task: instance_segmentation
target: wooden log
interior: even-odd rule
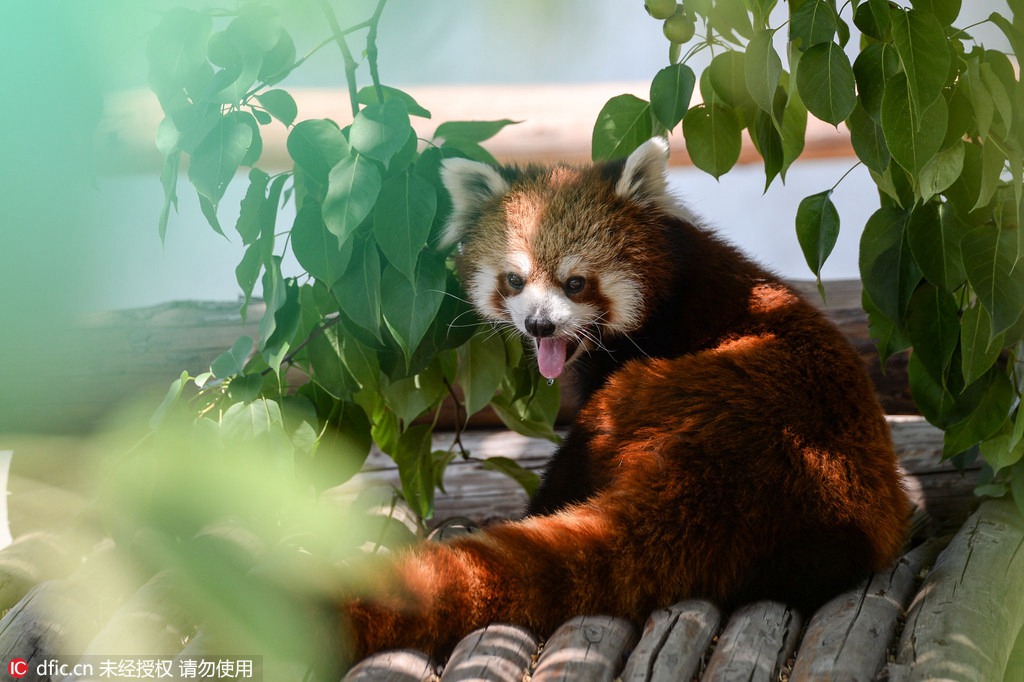
[[[922,569],[931,565],[944,543],[933,538],[902,556],[890,568],[867,579],[855,588],[837,596],[819,609],[812,618],[803,637],[790,678],[790,682],[870,682],[886,662],[886,654],[896,632],[898,622],[913,596],[917,578]]]
[[[1024,520],[1012,501],[990,500],[982,504],[939,556],[912,603],[899,644],[896,663],[886,669],[891,679],[924,680],[944,679],[985,682],[1003,679],[1004,670],[1024,620]]]
[[[196,374],[207,369],[212,361],[242,335],[255,336],[264,305],[258,301],[251,304],[246,322],[241,321],[238,302],[190,302],[185,301],[145,308],[89,314],[76,332],[82,353],[72,368],[61,368],[62,407],[60,424],[54,424],[52,405],[12,405],[11,425],[53,433],[56,428],[70,433],[88,431],[117,406],[136,400],[141,390],[153,390],[153,405],[157,404],[168,386],[184,369]],[[827,302],[822,301],[814,283],[795,281],[787,282],[824,310],[853,344],[866,363],[884,407],[889,414],[916,413],[906,378],[906,353],[896,355],[882,368],[868,330],[867,321],[860,302],[861,286],[858,280],[825,281]],[[492,411],[484,410],[470,422],[477,428],[502,426]],[[458,415],[450,402],[440,421],[443,428],[454,429],[464,415]],[[570,415],[573,407],[568,403],[562,414]]]
[[[558,628],[545,644],[532,677],[532,682],[568,682],[580,680],[591,682],[611,682],[622,669],[628,655],[637,641],[638,635],[637,628],[631,623],[623,619],[604,616],[582,616],[573,618]]]
[[[112,542],[106,542],[68,577],[44,581],[34,586],[0,621],[0,660],[8,661],[15,657],[26,659],[32,672],[38,663],[54,660],[70,665],[75,663],[74,657],[100,629],[112,606],[120,596],[134,588],[130,579],[115,579],[97,586],[97,577],[117,575],[113,566],[116,561],[116,552]],[[31,679],[49,679],[49,675]]]
[[[186,637],[195,631],[196,624],[178,591],[177,584],[171,572],[164,571],[153,576],[116,611],[96,636],[85,647],[83,657],[120,655],[131,656],[167,656],[172,657],[180,652]]]
[[[354,666],[343,679],[343,682],[425,682],[436,679],[437,666],[427,655],[420,652],[407,650],[395,650],[378,653],[364,659]]]
[[[493,624],[475,631],[461,640],[452,653],[441,676],[441,682],[521,682],[528,673],[538,649],[540,641],[538,637],[525,628],[513,625]]]
[[[706,682],[732,682],[736,680],[747,680],[751,682],[776,680],[798,645],[802,619],[798,613],[783,604],[771,601],[760,601],[742,606],[731,615],[708,662],[702,678]]]
[[[0,611],[10,608],[26,595],[33,586],[48,580],[65,577],[83,561],[89,550],[85,548],[94,542],[94,538],[84,535],[75,535],[60,531],[36,531],[22,536],[0,551]]]
[[[659,609],[652,614],[645,625],[640,641],[630,656],[621,678],[623,682],[674,682],[678,680],[688,680],[698,673],[703,658],[721,623],[722,615],[718,607],[709,601],[698,599],[692,599],[681,602],[666,609]]]

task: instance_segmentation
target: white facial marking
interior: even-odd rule
[[[639,284],[632,278],[626,275],[612,271],[602,275],[600,283],[602,292],[609,300],[611,313],[608,327],[621,332],[628,332],[637,328],[641,321],[641,311],[643,300],[642,290]]]
[[[564,282],[566,280],[578,269],[582,262],[582,258],[577,255],[568,255],[563,258],[560,263],[556,272],[556,274],[559,280]]]
[[[514,252],[508,257],[512,272],[519,275],[525,279],[528,277],[532,270],[532,262],[528,254],[521,252]]]

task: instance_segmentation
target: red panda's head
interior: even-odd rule
[[[547,378],[559,377],[565,366],[602,340],[640,328],[658,291],[662,290],[673,266],[667,254],[666,215],[685,215],[666,190],[667,146],[657,137],[643,144],[624,161],[582,167],[557,166],[544,168],[500,169],[465,159],[446,159],[441,175],[452,199],[453,211],[440,243],[441,248],[460,243],[459,268],[465,288],[475,307],[489,320],[512,325],[535,342],[540,372]]]

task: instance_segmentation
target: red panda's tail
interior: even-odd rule
[[[380,570],[372,597],[344,603],[341,611],[350,624],[355,660],[384,648],[412,648],[433,654],[447,653],[463,635],[492,622],[507,622],[526,626],[543,636],[576,614],[601,613],[637,618],[648,600],[618,593],[611,568],[621,541],[611,521],[583,505],[555,515],[534,517],[518,522],[499,525],[448,543],[430,543],[403,554]]]

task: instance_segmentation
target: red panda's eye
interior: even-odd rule
[[[516,290],[522,289],[524,285],[524,281],[522,277],[515,273],[508,273],[506,277],[507,282],[510,287]]]
[[[564,283],[564,288],[567,293],[572,294],[579,293],[585,287],[586,281],[583,277],[575,276],[570,278]]]

